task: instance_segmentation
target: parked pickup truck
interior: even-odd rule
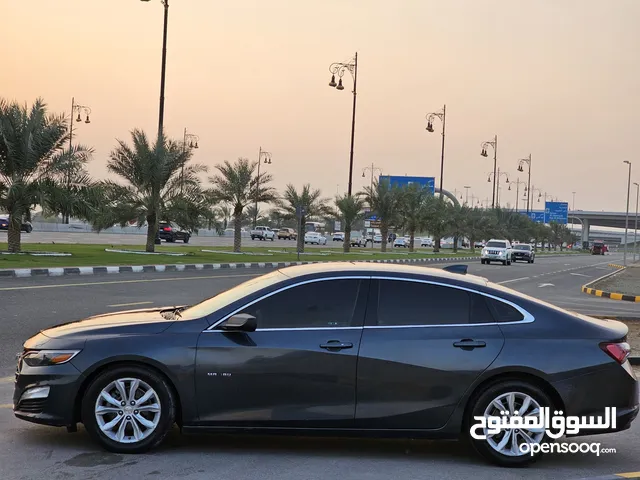
[[[265,240],[270,239],[268,240],[274,241],[276,233],[268,227],[264,226],[258,226],[250,231],[250,236],[252,240],[258,239],[261,240]]]

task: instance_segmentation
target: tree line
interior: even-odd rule
[[[222,231],[232,222],[234,226],[234,251],[241,252],[242,225],[259,218],[274,227],[304,224],[308,219],[340,220],[345,233],[344,251],[349,252],[351,232],[363,223],[367,210],[378,217],[382,239],[382,251],[386,251],[389,231],[402,231],[411,237],[411,251],[416,233],[428,232],[436,240],[436,251],[442,237],[468,238],[473,250],[474,242],[492,237],[521,241],[548,242],[562,247],[563,242],[572,242],[573,238],[565,225],[553,224],[547,226],[534,223],[526,216],[504,209],[485,210],[457,205],[417,187],[399,188],[386,182],[377,182],[354,195],[342,195],[332,199],[323,197],[321,191],[308,184],[298,188],[289,183],[280,195],[272,186],[273,177],[268,173],[256,174],[257,164],[244,158],[216,165],[213,174],[208,176],[209,186],[204,185],[201,177],[209,171],[205,165],[193,163],[191,149],[163,135],[152,141],[139,129],[132,130],[129,141],[119,140],[109,156],[106,166],[115,179],[98,180],[91,178],[86,168],[94,153],[92,148],[79,144],[68,146],[70,133],[68,119],[63,116],[49,113],[43,99],[38,99],[30,106],[0,99],[0,210],[9,214],[8,251],[21,251],[21,222],[30,219],[32,210],[39,205],[45,216],[71,217],[89,222],[96,232],[117,225],[125,226],[134,220],[139,227],[147,226],[146,251],[154,252],[159,221],[173,221],[185,229],[212,228]],[[273,205],[268,217],[261,217],[256,203]],[[298,232],[298,249],[304,251],[304,233]],[[297,217],[301,208],[302,218]]]

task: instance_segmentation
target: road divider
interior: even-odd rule
[[[635,302],[640,302],[640,295],[631,295],[620,293],[606,291],[591,287],[595,284],[607,278],[620,273],[627,269],[624,267],[620,267],[613,264],[609,264],[610,267],[619,268],[618,270],[609,273],[582,286],[582,292],[590,295],[617,300]]]

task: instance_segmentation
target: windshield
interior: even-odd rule
[[[181,319],[194,319],[201,318],[210,314],[221,308],[234,302],[250,294],[280,282],[288,278],[279,271],[275,271],[268,274],[253,278],[236,286],[222,292],[202,302],[188,308],[180,313]]]
[[[506,248],[506,244],[505,242],[495,241],[489,241],[486,245],[486,247],[502,248]]]
[[[522,245],[515,245],[513,248],[516,250],[531,250],[531,246],[529,245],[524,245],[520,244]]]

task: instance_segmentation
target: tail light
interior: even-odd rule
[[[165,227],[163,230],[167,232],[170,232],[171,231],[171,227]]]
[[[626,360],[629,355],[631,350],[630,346],[627,342],[623,342],[613,343],[606,342],[600,344],[600,348],[618,363],[623,364]]]

